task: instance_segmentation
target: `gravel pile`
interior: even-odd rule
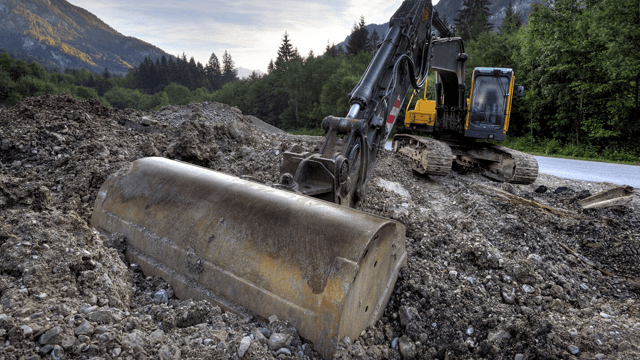
[[[96,102],[78,101],[66,96],[31,98],[0,112],[0,359],[52,359],[319,358],[312,345],[299,337],[295,329],[281,319],[242,318],[205,302],[174,298],[172,287],[160,278],[145,277],[136,266],[125,261],[122,253],[126,238],[100,236],[88,225],[97,192],[107,176],[134,160],[146,156],[160,156],[185,161],[237,176],[248,175],[267,183],[277,181],[282,152],[297,143],[310,152],[318,149],[323,138],[294,136],[271,129],[225,104],[207,103],[165,107],[154,113],[106,108]],[[571,181],[543,175],[532,185],[499,184],[474,174],[431,177],[415,174],[400,156],[386,152],[379,161],[363,201],[358,206],[361,210],[398,220],[407,227],[408,267],[402,271],[383,318],[356,339],[340,339],[336,359],[437,359],[639,358],[640,319],[639,284],[640,217],[638,193],[626,208],[581,210],[575,201],[614,185]],[[533,200],[544,207],[513,199]]]

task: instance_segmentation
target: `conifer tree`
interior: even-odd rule
[[[380,43],[380,38],[376,30],[374,28],[374,30],[370,37],[369,38],[368,45],[368,49],[370,53],[375,54],[375,51],[376,53],[378,46],[379,41]]]
[[[521,16],[520,12],[516,12],[513,6],[512,2],[509,2],[505,13],[505,17],[500,28],[500,32],[504,34],[508,34],[512,33],[518,29],[522,26]]]
[[[457,30],[457,35],[463,38],[464,41],[475,40],[481,34],[493,30],[493,25],[489,21],[489,5],[492,3],[488,0],[463,0],[462,8],[458,11],[458,15],[454,20],[454,24]]]
[[[212,53],[206,66],[205,69],[206,76],[209,83],[209,90],[213,91],[217,90],[221,88],[221,84],[222,78],[221,80],[222,73],[219,60],[215,54],[216,53]]]
[[[223,84],[224,84],[238,80],[237,74],[237,70],[230,54],[225,50],[223,57],[223,63],[222,74]]]
[[[327,56],[333,58],[334,58],[340,55],[340,49],[335,46],[335,43],[331,43],[331,45],[328,40],[327,43],[327,45],[325,49],[325,56]]]
[[[277,58],[275,62],[275,69],[281,69],[286,66],[284,65],[292,60],[300,57],[297,48],[294,48],[290,40],[287,32],[286,31],[283,37],[282,42],[278,50],[278,54]]]
[[[361,16],[359,22],[355,24],[350,35],[349,40],[347,44],[347,53],[352,54],[356,54],[362,51],[367,51],[369,40],[369,35],[363,16]]]

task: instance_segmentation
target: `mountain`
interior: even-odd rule
[[[531,4],[540,0],[493,0],[489,8],[491,15],[489,19],[494,25],[496,30],[500,27],[505,16],[505,12],[509,2],[512,2],[515,10],[521,14],[524,23],[532,9]],[[449,25],[453,25],[453,19],[457,17],[457,12],[462,6],[463,0],[440,0],[434,7],[441,18],[446,19]],[[366,27],[370,35],[375,28],[382,41],[390,23],[381,24],[369,24]],[[351,36],[347,36],[345,40],[335,45],[342,48],[346,53],[346,46]]]
[[[155,58],[169,55],[159,48],[135,38],[122,35],[106,24],[93,14],[64,0],[0,0],[0,48],[13,52],[22,52],[29,56],[38,57],[64,68],[85,68],[94,72],[103,72],[106,67],[111,73],[124,74],[131,68],[141,63],[145,57]]]
[[[515,10],[521,14],[523,23],[524,21],[525,23],[531,10],[531,4],[537,0],[492,0],[489,9],[491,15],[489,19],[491,23],[493,23],[496,30],[500,27],[505,16],[505,12],[509,2],[512,2]],[[453,19],[457,17],[457,12],[462,6],[463,0],[440,0],[434,7],[438,12],[441,18],[446,18],[449,24],[453,25]]]

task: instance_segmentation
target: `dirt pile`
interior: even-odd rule
[[[72,358],[135,359],[224,358],[319,358],[286,322],[237,317],[205,302],[175,299],[171,286],[160,279],[145,277],[134,264],[123,262],[124,238],[99,236],[88,225],[95,197],[106,177],[131,161],[146,156],[165,156],[238,176],[249,175],[267,183],[277,181],[280,153],[296,143],[308,150],[317,150],[322,138],[292,136],[263,126],[234,107],[213,103],[166,107],[155,113],[117,110],[63,96],[28,99],[0,113],[0,359]],[[612,185],[569,181],[543,175],[532,185],[500,185],[474,174],[434,178],[417,175],[393,152],[382,155],[359,209],[398,220],[407,226],[408,267],[402,272],[383,318],[357,339],[341,339],[337,359],[415,358],[437,359],[631,358],[639,358],[640,314],[638,275],[640,242],[639,195],[624,210],[598,209],[581,211],[576,201]],[[504,192],[546,205],[554,211],[528,206],[500,194]]]

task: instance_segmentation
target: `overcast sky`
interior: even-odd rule
[[[361,15],[365,17],[365,23],[386,23],[402,2],[401,0],[276,0],[268,1],[222,0],[205,1],[199,0],[67,0],[72,4],[88,10],[123,35],[135,37],[158,47],[170,54],[177,55],[185,52],[188,58],[193,57],[205,65],[212,52],[221,60],[225,49],[230,53],[237,67],[266,71],[269,61],[276,58],[278,48],[286,30],[293,45],[305,56],[313,49],[316,55],[323,53],[328,41],[336,44],[343,41]],[[434,5],[439,1],[433,0]]]

